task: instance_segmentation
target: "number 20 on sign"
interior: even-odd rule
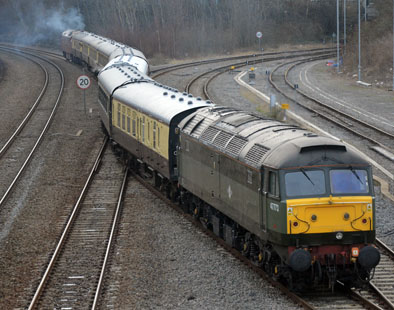
[[[82,75],[78,77],[77,82],[77,86],[82,89],[86,89],[89,88],[91,83],[90,84],[90,79],[89,77],[85,75]]]

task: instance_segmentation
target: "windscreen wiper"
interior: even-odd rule
[[[353,168],[352,166],[349,166],[350,169],[353,174],[354,174],[361,184],[363,184],[362,180],[360,178]]]
[[[310,181],[313,186],[315,186],[315,185],[311,179],[307,174],[303,168],[300,168],[301,171],[306,178]]]

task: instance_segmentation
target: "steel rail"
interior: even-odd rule
[[[60,75],[61,79],[61,84],[59,92],[53,108],[49,117],[37,140],[25,161],[5,193],[2,197],[0,201],[0,208],[5,201],[18,180],[25,169],[42,140],[50,125],[53,119],[61,98],[63,93],[65,80],[64,75],[62,71],[58,65],[51,61],[42,57],[26,52],[21,52],[23,53],[39,58],[49,63],[56,68]]]
[[[386,252],[391,259],[394,260],[394,251],[388,246],[380,239],[379,238],[375,238],[375,244]]]
[[[103,281],[108,263],[109,258],[111,249],[113,245],[114,238],[115,232],[118,226],[120,218],[122,204],[124,193],[126,187],[128,175],[128,167],[126,164],[123,180],[120,191],[116,209],[109,239],[105,255],[104,260],[99,279],[96,290],[95,296],[93,301],[92,310],[96,309],[99,297],[103,283]]]
[[[382,299],[387,307],[394,310],[394,303],[385,296],[384,294],[374,283],[370,282],[369,285],[372,290]],[[375,245],[383,251],[390,259],[394,261],[394,251],[388,246],[380,239],[376,237],[375,241]]]
[[[394,139],[394,134],[392,134],[375,126],[368,123],[341,111],[309,95],[297,88],[289,81],[288,77],[288,73],[294,68],[299,65],[308,62],[306,61],[301,61],[303,62],[296,63],[291,66],[286,70],[285,75],[285,80],[288,85],[304,97],[328,109],[344,116],[353,120],[354,121],[359,123],[382,134],[387,136],[390,138]],[[386,146],[380,144],[380,146],[387,148]]]
[[[242,62],[236,62],[238,63],[229,64],[210,70],[204,72],[196,76],[188,82],[185,88],[185,92],[190,92],[190,89],[193,84],[199,79],[208,74],[218,71],[223,70],[218,74],[215,77],[220,74],[225,72],[230,71],[232,66],[235,68],[239,68],[250,65],[248,61],[244,61]],[[277,60],[292,58],[306,56],[310,56],[310,52],[305,54],[294,54],[286,56],[282,56],[272,57],[264,59],[259,59],[254,62],[258,63]],[[206,86],[207,90],[208,86]]]
[[[205,82],[203,90],[204,95],[207,99],[212,101],[212,99],[210,95],[209,94],[208,87],[209,85],[216,77],[225,72],[227,72],[230,70],[227,65],[226,67],[222,67],[219,69],[225,69],[224,71],[220,71],[213,75]],[[304,54],[302,55],[294,55],[282,57],[274,58],[268,58],[261,61],[261,60],[258,62],[267,61],[273,61],[283,59],[291,58],[295,57],[310,56],[310,54]],[[245,63],[239,63],[234,65],[235,68],[239,68],[249,64]],[[212,70],[212,71],[201,74],[198,78],[200,78],[206,74],[210,73],[215,71],[216,70]],[[314,56],[317,57],[322,57],[320,56]],[[187,87],[189,87],[191,86],[189,86],[190,82]],[[195,81],[191,82],[194,83]]]
[[[335,120],[331,117],[305,104],[304,104],[288,95],[273,81],[273,75],[279,68],[294,62],[287,62],[289,63],[282,64],[274,69],[270,74],[269,79],[270,84],[281,94],[286,98],[291,101],[295,103],[309,111],[314,113],[327,120],[335,124],[340,127],[345,129],[351,132],[356,135],[384,148],[385,149],[389,149],[388,147],[382,144],[378,141],[359,132],[340,122]],[[352,118],[347,114],[339,111],[338,113],[342,116]],[[306,97],[310,100],[320,105],[320,102],[315,102],[313,98]],[[359,123],[361,122],[358,119],[353,120]],[[318,60],[317,58],[313,60]],[[338,112],[333,110],[331,111]],[[320,58],[323,59],[325,58]]]
[[[44,289],[50,274],[62,249],[64,245],[73,223],[77,215],[80,208],[81,203],[93,178],[94,173],[95,173],[102,159],[108,140],[106,136],[99,151],[86,182],[77,201],[74,206],[70,216],[64,229],[59,241],[43,276],[31,301],[28,309],[31,310],[35,308]]]
[[[249,62],[245,61],[236,63],[232,64],[229,64],[210,70],[204,72],[198,75],[189,81],[185,88],[185,92],[190,92],[190,89],[193,84],[199,79],[206,75],[214,72],[220,71],[218,74],[213,77],[215,77],[220,74],[223,73],[227,72],[232,69],[229,67],[233,66],[234,68],[238,68],[249,65]],[[294,54],[286,56],[282,56],[274,57],[263,59],[256,60],[255,63],[260,63],[264,61],[265,62],[279,60],[291,58],[306,56],[310,56],[309,52],[306,54]],[[213,78],[207,81],[212,82]],[[208,89],[208,85],[206,85],[205,88]],[[209,99],[209,95],[208,93],[208,97]],[[326,55],[328,54],[323,54]]]
[[[369,281],[369,286],[375,294],[379,296],[379,297],[385,304],[387,306],[392,310],[394,310],[394,305],[384,294],[374,283],[370,282]]]
[[[37,61],[28,57],[24,57],[27,59],[38,65],[41,68],[45,75],[45,80],[44,85],[39,95],[31,108],[17,128],[11,136],[6,142],[0,150],[0,158],[3,158],[2,157],[6,151],[16,138],[16,137],[24,127],[25,126],[40,102],[47,88],[49,80],[49,75],[47,69],[41,64]],[[4,50],[1,46],[0,49],[9,53],[13,53],[8,50],[9,49]]]
[[[153,76],[154,79],[160,76],[170,72],[176,70],[189,67],[195,65],[200,65],[227,61],[243,59],[248,58],[259,58],[267,56],[279,55],[283,54],[292,53],[301,53],[309,51],[309,52],[320,51],[325,51],[325,52],[335,50],[332,48],[317,48],[313,49],[299,50],[294,50],[278,52],[270,52],[262,54],[251,54],[239,56],[223,57],[224,58],[211,59],[199,61],[190,62],[179,64],[174,65],[170,65],[166,67],[150,71],[152,73],[160,72]],[[160,71],[165,71],[161,72]]]

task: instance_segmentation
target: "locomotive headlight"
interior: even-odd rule
[[[343,233],[341,232],[337,232],[336,237],[336,239],[341,240],[343,237]]]
[[[349,213],[346,212],[344,215],[344,220],[349,220],[350,216]]]
[[[315,222],[317,219],[317,217],[314,213],[311,217],[311,221]]]

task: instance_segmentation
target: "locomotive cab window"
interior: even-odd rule
[[[298,171],[287,172],[285,175],[285,185],[286,195],[289,197],[293,197],[300,196],[298,197],[309,196],[313,196],[322,195],[326,193],[326,189],[325,174],[323,170],[308,170],[302,169]]]
[[[278,197],[279,195],[279,188],[278,179],[278,175],[276,172],[270,171],[269,172],[268,189],[268,193],[274,196]]]
[[[348,169],[341,169],[331,170],[330,173],[331,193],[335,194],[364,194],[369,193],[368,175],[366,170],[356,169],[350,168]]]

